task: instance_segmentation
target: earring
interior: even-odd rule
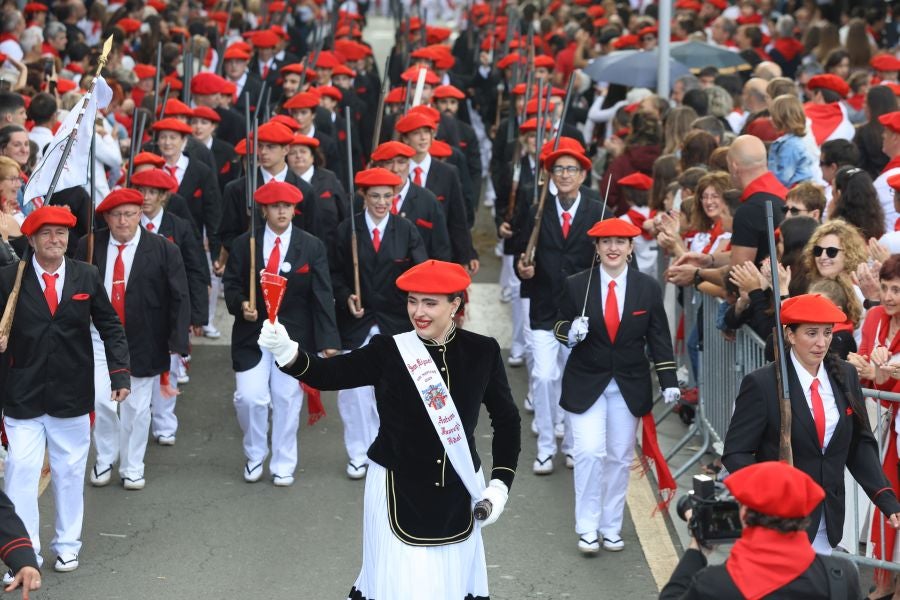
[[[629,254],[626,259],[627,262],[630,263],[632,262],[633,258],[633,254]]]

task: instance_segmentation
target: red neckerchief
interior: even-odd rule
[[[846,99],[845,102],[854,109],[858,111],[863,109],[865,101],[865,94],[854,94]]]
[[[867,26],[866,29],[867,33],[872,36],[876,43],[876,44],[880,42],[881,36],[879,33],[874,30],[871,26]]]
[[[0,34],[0,43],[4,42],[5,41],[11,41],[9,40],[16,41],[18,44],[18,38],[16,34],[10,33],[2,33],[4,34]]]
[[[758,48],[751,48],[759,57],[763,61],[772,61],[771,57],[768,54],[762,46]]]
[[[710,239],[706,246],[703,248],[702,253],[707,254],[711,251],[717,239],[724,231],[721,221],[721,219],[715,223],[713,227],[710,231]]]
[[[790,61],[803,51],[805,48],[802,42],[793,38],[778,38],[773,44],[775,50],[776,50],[783,56],[786,61]]]
[[[899,216],[897,220],[895,220],[894,228],[894,231],[900,231],[900,218]]]
[[[745,201],[752,195],[756,193],[763,192],[772,194],[783,200],[786,196],[787,190],[771,172],[768,171],[748,184],[744,189],[740,199],[741,203]]]
[[[645,220],[655,218],[657,211],[651,210],[648,216],[644,215],[636,209],[632,208],[627,211],[627,215],[634,225],[641,229],[641,235],[645,240],[653,240],[653,235],[644,229],[643,226]]]
[[[833,333],[843,331],[854,331],[855,328],[853,323],[849,319],[842,323],[837,323],[833,326],[832,331]]]
[[[735,543],[725,564],[726,570],[741,593],[747,600],[758,600],[795,580],[811,566],[816,556],[805,531],[782,533],[763,527],[754,526],[744,528],[741,538]]]
[[[41,48],[41,55],[45,55],[49,54],[55,57],[59,57],[59,51],[52,46],[48,42],[43,42]]]
[[[841,124],[845,118],[839,102],[832,103],[818,104],[810,102],[803,105],[805,114],[811,123],[811,129],[817,145],[822,145],[834,132]]]
[[[891,158],[889,162],[886,165],[881,172],[883,174],[891,170],[896,168],[900,168],[900,155]]]

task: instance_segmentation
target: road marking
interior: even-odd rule
[[[631,469],[627,498],[627,502],[637,535],[647,562],[657,586],[660,590],[668,582],[679,560],[663,515],[657,509],[657,499],[656,494],[648,477],[643,475],[640,469]]]

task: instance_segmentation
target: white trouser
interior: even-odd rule
[[[829,556],[833,554],[833,549],[828,539],[825,515],[823,509],[816,535],[812,543],[813,550],[818,554]],[[887,535],[891,535],[889,532]]]
[[[222,285],[222,278],[216,275],[215,274],[212,263],[212,259],[209,252],[207,250],[206,254],[211,276],[211,286],[209,290],[208,301],[208,326],[214,328],[217,304]]]
[[[380,423],[377,410],[373,385],[337,391],[337,405],[344,428],[344,441],[349,461],[358,467],[367,463],[367,452],[377,435]],[[379,333],[378,325],[373,326],[361,347],[367,345],[373,336]]]
[[[150,428],[151,416],[150,407],[154,386],[158,384],[159,376],[149,377],[131,377],[129,396],[121,403],[110,400],[110,382],[105,360],[101,365],[95,366],[95,415],[94,442],[96,450],[96,463],[100,471],[118,462],[120,477],[135,480],[144,477],[144,460]]]
[[[534,420],[538,433],[537,454],[540,459],[555,454],[557,447],[553,426],[564,423],[565,413],[559,406],[562,375],[570,350],[556,339],[553,331],[528,329],[526,334],[530,340],[529,344],[532,356],[530,388],[534,407]],[[562,449],[564,453],[570,453],[571,439],[569,434],[563,441]]]
[[[526,346],[525,329],[528,319],[528,299],[521,298],[521,283],[515,273],[513,264],[515,257],[511,255],[503,255],[501,259],[500,286],[511,291],[512,332],[510,356],[519,357],[524,356],[527,350]]]
[[[300,383],[292,377],[283,373],[277,366],[271,352],[261,348],[262,356],[260,362],[249,370],[236,372],[236,388],[234,399],[236,414],[243,433],[243,449],[247,461],[253,465],[263,462],[268,454],[268,440],[269,408],[272,413],[272,430],[271,435],[272,455],[269,465],[270,475],[284,477],[293,476],[298,460],[298,440],[299,418],[304,396]]]
[[[600,535],[612,539],[619,537],[621,530],[630,468],[634,453],[638,420],[629,410],[616,383],[613,379],[604,392],[588,410],[581,414],[567,412],[569,425],[573,436],[576,533],[583,535],[599,531]]]
[[[174,437],[177,431],[178,421],[175,411],[177,400],[177,395],[167,398],[162,395],[160,387],[160,377],[157,377],[153,386],[151,404],[151,428],[153,439],[161,436]],[[171,354],[170,359],[169,384],[172,389],[177,391],[177,378],[183,367],[182,358],[176,354]]]
[[[52,483],[56,513],[55,535],[50,548],[57,554],[80,553],[84,503],[84,479],[90,443],[90,415],[70,418],[57,418],[44,415],[33,419],[22,420],[5,417],[4,422],[9,444],[9,451],[5,467],[4,490],[13,503],[29,534],[39,563],[42,565],[38,500],[38,488],[46,448],[49,452]]]

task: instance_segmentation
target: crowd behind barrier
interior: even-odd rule
[[[709,454],[721,455],[730,419],[743,377],[766,364],[764,353],[765,342],[749,328],[744,327],[734,332],[733,338],[725,336],[717,326],[717,317],[722,300],[687,287],[682,289],[681,302],[676,303],[676,357],[683,372],[691,370],[687,341],[697,317],[702,331],[696,384],[698,396],[693,422],[685,434],[666,455],[677,480]],[[874,506],[846,470],[845,483],[849,498],[841,546],[853,563],[900,572],[900,562],[881,560],[873,557],[870,530]],[[883,403],[900,403],[900,394],[864,388],[868,417],[883,457],[894,411],[887,409]],[[695,437],[700,439],[699,447],[687,460],[677,465],[673,460]],[[879,513],[875,521],[881,527],[884,540],[884,521]],[[668,409],[658,417],[660,421],[673,412]]]

